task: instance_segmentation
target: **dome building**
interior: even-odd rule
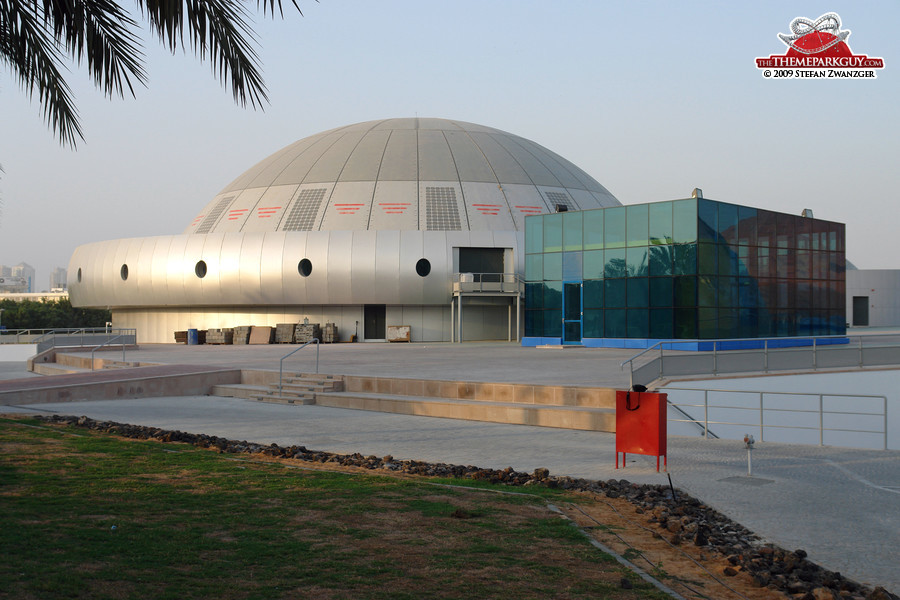
[[[180,234],[98,242],[77,247],[69,263],[69,290],[73,306],[111,308],[114,326],[137,329],[139,342],[172,342],[174,331],[297,322],[337,323],[342,341],[355,334],[363,340],[384,339],[387,325],[409,325],[412,341],[449,341],[461,333],[466,340],[507,339],[517,316],[524,264],[524,223],[527,215],[619,206],[619,201],[594,179],[567,160],[532,141],[490,127],[444,119],[404,118],[365,122],[319,133],[291,144],[242,173],[207,204]]]

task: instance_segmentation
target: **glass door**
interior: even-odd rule
[[[582,282],[565,282],[563,286],[563,344],[581,344],[582,336]]]

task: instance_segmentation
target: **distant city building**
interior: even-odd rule
[[[10,276],[14,278],[19,278],[25,280],[26,284],[26,289],[21,291],[28,293],[34,292],[35,269],[26,263],[22,262],[10,269]]]
[[[67,287],[67,270],[58,266],[57,268],[52,271],[50,277],[50,286],[49,288],[51,292],[60,291],[65,291]]]

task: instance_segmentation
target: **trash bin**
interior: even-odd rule
[[[618,468],[619,453],[623,453],[623,469],[625,465],[625,454],[628,453],[657,456],[657,471],[659,471],[659,456],[664,457],[664,467],[667,468],[667,393],[624,391],[618,390],[616,394],[616,468]]]
[[[198,329],[187,329],[187,345],[199,345],[199,334]]]

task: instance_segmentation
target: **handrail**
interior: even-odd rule
[[[99,349],[122,337],[127,337],[125,336],[129,334],[122,334],[108,340],[102,344],[93,348],[91,351],[91,371],[94,372],[94,352]],[[126,345],[123,341],[122,346],[122,355],[123,363],[125,360]]]
[[[704,392],[703,404],[692,404],[669,402],[672,407],[703,407],[704,411],[703,427],[709,434],[709,424],[718,425],[730,425],[759,427],[760,441],[764,441],[765,429],[810,429],[819,431],[819,445],[824,445],[824,431],[840,431],[854,433],[883,434],[883,449],[888,449],[888,403],[886,395],[851,394],[797,392],[785,392],[725,389],[683,388],[667,387],[662,389],[668,393],[669,391]],[[739,406],[714,405],[713,408],[732,410],[747,410],[759,413],[758,423],[740,423],[721,421],[709,421],[709,393],[739,394],[746,395],[751,394],[759,396],[758,406],[751,408]],[[837,414],[879,416],[883,418],[883,430],[835,428],[824,428],[824,418],[825,414]],[[824,410],[824,400],[826,398],[859,398],[882,399],[883,408],[881,412],[868,412]],[[818,427],[795,425],[766,425],[764,417],[765,411],[776,412],[818,414],[819,420]],[[775,408],[766,408],[764,401],[766,395],[781,396],[805,396],[818,398],[818,410],[810,410]],[[698,420],[688,415],[690,421],[679,419],[670,419],[675,422],[692,422],[700,424]],[[686,413],[679,408],[679,412]]]
[[[453,286],[454,292],[458,291],[463,292],[487,292],[507,291],[510,286],[516,289],[508,291],[522,293],[524,286],[524,278],[516,272],[490,273],[459,272],[454,274]],[[500,290],[494,289],[485,289],[486,284],[489,286],[494,285],[499,286]],[[471,288],[464,290],[463,286]],[[490,280],[496,278],[496,281]]]
[[[675,420],[678,422],[687,422],[694,423],[703,430],[705,438],[713,437],[715,439],[719,439],[719,436],[709,430],[708,425],[708,419],[705,418],[702,423],[683,410],[680,406],[667,400],[668,405],[686,417],[686,419],[680,420]],[[706,418],[709,413],[704,413]],[[677,387],[672,389],[678,389]]]
[[[282,396],[283,364],[284,360],[312,343],[316,343],[316,374],[319,374],[319,346],[320,342],[318,338],[313,338],[313,339],[305,343],[284,356],[280,359],[279,374],[279,396]]]

